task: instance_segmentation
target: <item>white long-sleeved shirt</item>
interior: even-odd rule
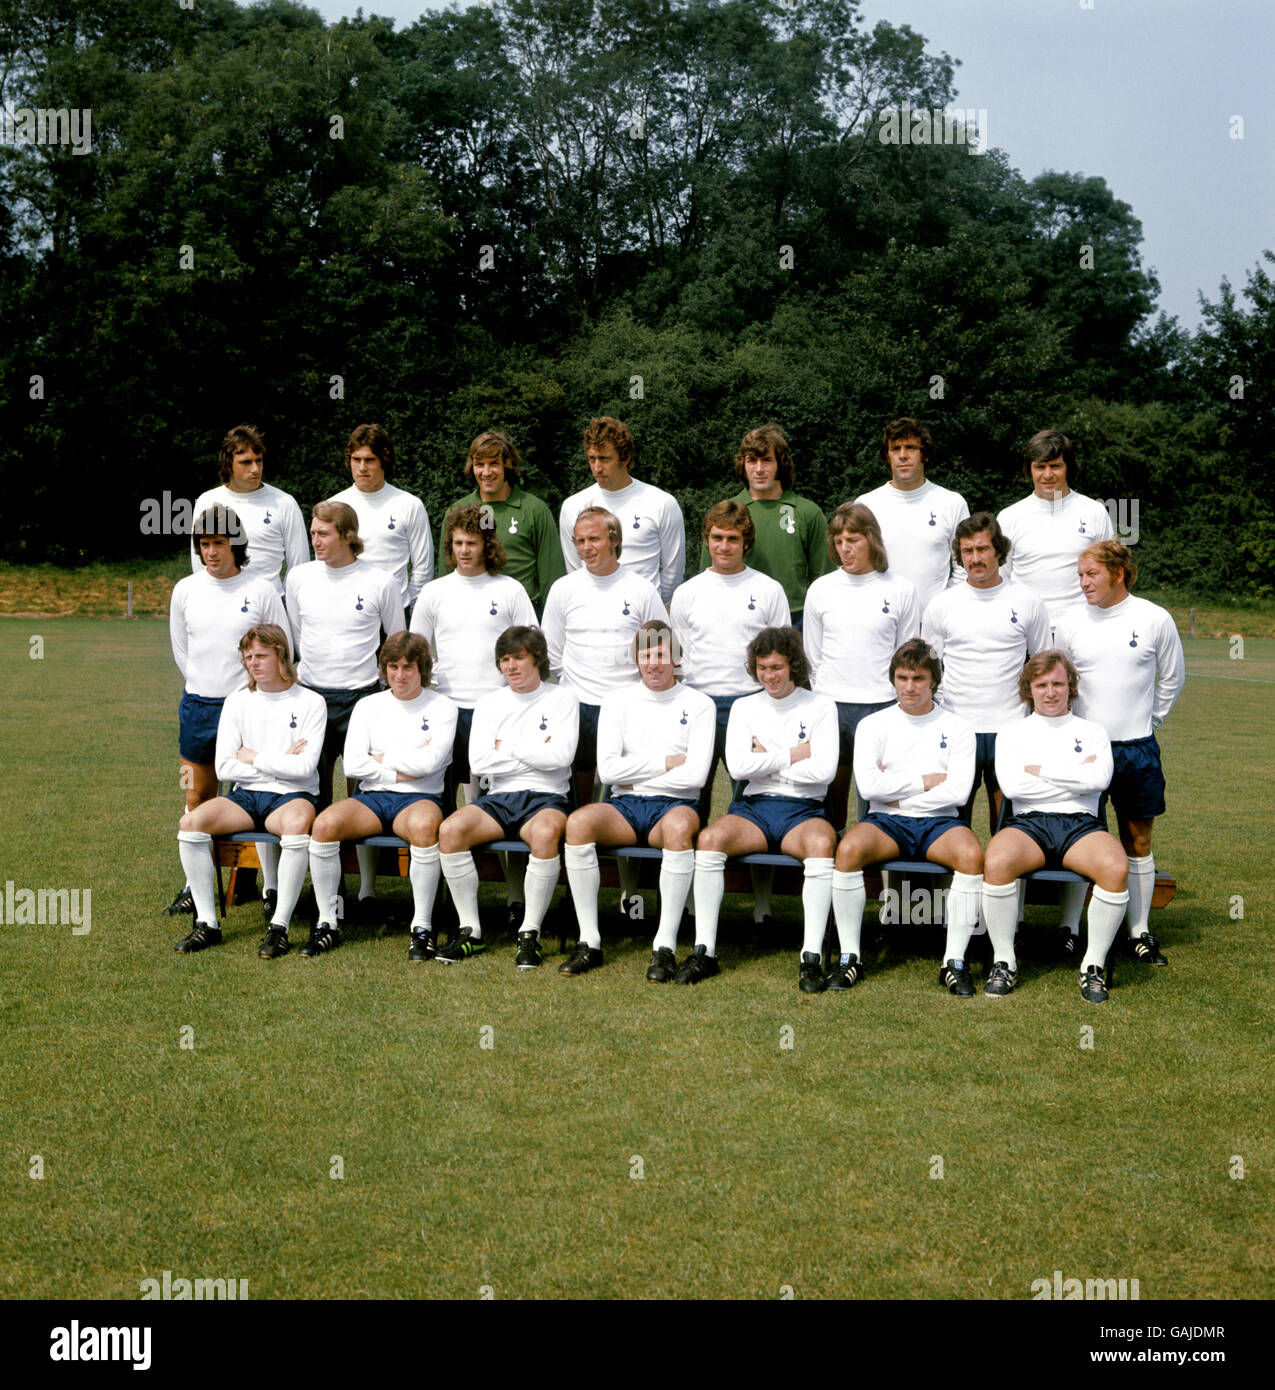
[[[536,626],[535,612],[524,586],[508,575],[483,573],[469,578],[455,571],[424,586],[412,614],[411,630],[427,638],[434,656],[433,684],[462,708],[473,708],[480,697],[505,685],[495,660],[495,643],[508,626]]]
[[[973,784],[976,748],[974,728],[966,721],[937,706],[925,715],[909,715],[896,705],[863,718],[856,731],[853,762],[856,791],[870,803],[869,812],[920,818],[955,816],[964,805]],[[946,773],[946,780],[927,791],[924,786],[924,774]]]
[[[921,634],[944,663],[937,701],[943,708],[969,721],[977,732],[995,732],[1005,724],[1023,717],[1024,709],[1016,689],[1026,658],[1051,646],[1049,612],[1034,590],[1003,577],[1001,583],[990,589],[976,589],[967,582],[948,588],[933,600],[922,616]]]
[[[1080,677],[1075,712],[1102,725],[1114,742],[1148,737],[1163,723],[1181,692],[1186,677],[1183,647],[1172,616],[1165,609],[1133,594],[1107,609],[1087,604],[1081,609],[1069,609],[1055,624],[1055,644],[1070,656]]]
[[[1113,536],[1113,526],[1103,503],[1071,490],[1062,499],[1048,500],[1032,494],[998,513],[999,524],[1011,543],[1010,554],[1001,569],[1002,578],[1011,578],[1032,588],[1044,601],[1054,625],[1068,607],[1086,605],[1079,583],[1076,563],[1079,553],[1092,544]]]
[[[412,700],[399,700],[389,689],[364,697],[353,705],[342,755],[346,778],[360,778],[359,791],[440,794],[452,755],[458,713],[456,705],[445,696],[427,688]],[[398,781],[397,774],[401,772],[410,780]],[[372,754],[382,754],[380,762]]]
[[[1111,784],[1113,761],[1109,738],[1100,725],[1071,713],[1051,719],[1034,713],[999,730],[995,758],[996,775],[1002,791],[1012,803],[1014,813],[1037,812],[1096,815],[1101,793]],[[1026,766],[1040,765],[1040,775],[1026,773]],[[1096,761],[1086,761],[1093,754]]]
[[[192,521],[207,508],[219,504],[233,510],[242,523],[247,536],[248,549],[245,571],[272,584],[282,597],[284,590],[284,581],[281,574],[285,564],[289,572],[311,560],[308,534],[300,508],[292,496],[264,482],[260,488],[248,493],[236,492],[222,484],[201,494],[195,502]],[[204,568],[198,552],[197,540],[192,540],[191,571],[197,573]]]
[[[922,613],[931,601],[949,585],[964,582],[964,571],[954,566],[951,545],[956,526],[970,514],[966,500],[957,493],[927,480],[911,491],[898,488],[889,482],[855,499],[872,511],[880,526],[890,572],[908,579],[916,589],[918,613]]]
[[[542,620],[552,672],[585,703],[600,705],[607,692],[637,683],[639,677],[633,654],[634,634],[644,621],[669,618],[660,594],[645,579],[622,566],[612,574],[600,577],[583,568],[569,574],[552,584]]]
[[[746,566],[739,574],[721,575],[709,569],[679,585],[670,604],[670,624],[682,648],[682,678],[687,684],[710,695],[727,696],[756,692],[760,687],[747,671],[747,646],[762,629],[791,625],[791,615],[784,588],[778,581]]]
[[[716,728],[716,708],[709,696],[678,681],[668,690],[653,693],[643,683],[609,693],[602,702],[597,731],[597,769],[599,779],[616,793],[641,796],[697,797],[707,778],[713,752]],[[668,755],[685,754],[686,762],[672,769],[665,767]]]
[[[391,574],[399,586],[404,608],[412,604],[433,574],[434,562],[433,540],[427,511],[420,498],[386,482],[377,492],[363,492],[353,485],[331,498],[355,509],[359,519],[359,535],[365,544],[361,559]]]
[[[574,695],[561,686],[543,682],[534,691],[518,695],[507,686],[483,696],[475,706],[469,742],[469,759],[472,775],[483,778],[488,791],[493,794],[524,791],[567,796],[571,769],[577,746],[579,729],[579,705]]]
[[[270,582],[250,576],[246,570],[229,579],[216,579],[201,567],[201,571],[179,581],[174,587],[170,603],[170,638],[175,662],[181,672],[187,692],[207,698],[222,698],[247,685],[247,677],[237,645],[244,632],[258,624],[273,623],[281,627],[291,644],[291,628],[280,597]]]
[[[888,674],[890,660],[899,646],[919,634],[920,616],[912,583],[891,571],[854,574],[839,569],[814,581],[808,589],[804,611],[803,643],[812,673],[812,689],[842,703],[880,703],[896,696]]]
[[[559,534],[568,574],[584,567],[574,544],[575,520],[586,505],[599,505],[620,519],[622,538],[620,565],[640,575],[659,591],[662,600],[666,605],[683,578],[685,567],[685,528],[680,506],[671,494],[637,479],[631,479],[627,486],[610,492],[595,483],[566,499],[560,511]]]
[[[303,683],[323,689],[350,690],[373,684],[378,678],[377,657],[383,638],[405,629],[404,611],[398,586],[389,574],[359,558],[349,565],[334,568],[325,561],[312,561],[288,572],[287,581],[287,606],[300,659],[298,674]]]
[[[245,790],[278,793],[319,792],[317,768],[327,725],[327,708],[322,696],[296,682],[286,690],[272,693],[244,688],[230,693],[222,708],[216,744],[215,767],[218,778]],[[238,750],[245,747],[254,750],[256,757],[252,764],[239,761]],[[287,751],[301,737],[307,744],[298,754]]]
[[[775,700],[764,690],[737,700],[731,708],[727,729],[725,755],[731,777],[747,781],[742,794],[804,798],[821,803],[836,775],[839,753],[839,731],[836,705],[831,699],[798,687],[782,700]],[[791,748],[805,741],[811,745],[811,757],[792,763]],[[766,752],[753,752],[753,739],[760,743]]]

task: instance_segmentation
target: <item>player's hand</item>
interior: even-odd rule
[[[498,737],[494,742],[494,748],[497,752],[500,749],[501,741]]]
[[[295,741],[288,750],[288,755],[296,755],[301,753],[307,745],[307,739],[303,737]]]
[[[811,758],[811,745],[808,741],[797,744],[790,749],[790,764]]]
[[[898,809],[899,805],[899,801],[891,801],[884,803],[888,806],[894,809]]]
[[[666,770],[670,771],[684,764],[687,760],[685,754],[680,753],[666,755]]]
[[[238,751],[237,756],[238,760],[249,765],[254,765],[256,756],[256,751],[245,746],[241,746]]]
[[[879,757],[876,764],[879,771],[884,772],[885,768],[883,761]]]
[[[371,758],[378,763],[383,763],[384,759],[384,754],[380,752],[375,752],[370,754]]]
[[[751,743],[751,751],[755,753],[765,753],[768,751],[757,737],[753,736]]]
[[[947,773],[930,773],[923,775],[923,785],[925,792],[939,785],[947,780]]]
[[[1040,777],[1041,765],[1037,764],[1035,765],[1025,765],[1024,770],[1028,775]]]
[[[1097,761],[1097,754],[1091,754],[1082,760],[1082,765],[1092,763]]]

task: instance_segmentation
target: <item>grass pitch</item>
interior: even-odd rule
[[[744,923],[749,903],[728,897],[721,936],[722,977],[693,989],[645,985],[651,923],[606,924],[614,894],[603,893],[606,968],[575,981],[558,977],[552,950],[542,972],[519,976],[503,933],[486,955],[454,967],[408,965],[405,932],[353,933],[332,957],[258,961],[259,906],[232,908],[224,947],[185,959],[170,949],[182,928],[157,914],[179,885],[175,674],[162,621],[0,620],[2,886],[92,889],[91,932],[77,937],[66,924],[0,926],[0,1084],[8,1154],[0,1170],[0,1293],[8,1297],[136,1298],[146,1277],[247,1279],[249,1297],[571,1297],[1026,1298],[1042,1276],[1139,1278],[1142,1298],[1269,1297],[1273,1290],[1269,936],[1272,920],[1267,821],[1271,807],[1275,641],[1247,639],[1241,659],[1226,639],[1188,642],[1188,687],[1163,732],[1170,812],[1156,827],[1156,864],[1178,877],[1178,899],[1152,919],[1172,966],[1156,971],[1120,958],[1109,1004],[1086,1006],[1048,931],[1030,929],[1021,943],[1021,986],[1009,999],[954,1000],[936,985],[940,937],[933,928],[868,929],[868,980],[845,996],[798,994],[799,901],[777,897],[782,927],[764,939]],[[391,902],[407,903],[407,883],[382,884]]]

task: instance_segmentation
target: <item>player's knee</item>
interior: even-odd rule
[[[982,873],[984,865],[983,854],[976,840],[971,844],[963,843],[954,856],[953,866],[956,871],[966,875],[975,876]]]

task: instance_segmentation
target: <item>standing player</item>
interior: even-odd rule
[[[389,483],[396,467],[393,447],[387,432],[378,424],[364,424],[354,429],[345,448],[345,463],[353,478],[353,485],[330,499],[352,507],[358,518],[357,532],[364,543],[363,560],[389,573],[398,584],[405,611],[409,613],[423,587],[433,576],[433,543],[428,514],[421,499]]]
[[[659,593],[632,568],[621,567],[621,551],[628,542],[617,517],[600,506],[589,505],[579,513],[574,526],[574,547],[581,565],[551,587],[543,624],[552,672],[580,700],[579,735],[575,771],[578,804],[583,805],[591,800],[596,762],[597,719],[602,699],[608,692],[635,684],[639,678],[630,655],[633,639],[641,624],[652,619],[669,620]]]
[[[542,614],[550,586],[567,572],[562,549],[551,512],[544,502],[521,488],[519,453],[504,431],[484,431],[470,444],[464,472],[476,487],[455,506],[479,506],[502,545],[507,559],[506,574],[524,586],[537,614]],[[444,573],[440,553],[439,574]]]
[[[1168,964],[1149,928],[1149,914],[1156,881],[1151,836],[1154,819],[1165,812],[1164,787],[1159,745],[1154,732],[1167,717],[1182,690],[1185,678],[1184,653],[1174,620],[1165,609],[1129,593],[1137,577],[1137,565],[1127,547],[1112,538],[1085,548],[1078,562],[1079,581],[1088,606],[1081,610],[1068,609],[1057,626],[1058,645],[1074,663],[1080,680],[1077,713],[1100,724],[1111,738],[1114,770],[1109,795],[1115,810],[1119,837],[1129,860],[1129,907],[1127,921],[1133,952],[1139,960],[1161,966]]]
[[[413,907],[409,961],[431,961],[437,950],[431,915],[440,875],[438,832],[443,816],[443,785],[455,734],[456,706],[446,696],[429,689],[432,663],[428,642],[416,634],[398,632],[385,641],[378,658],[379,673],[389,688],[361,699],[352,711],[343,751],[343,764],[347,780],[360,779],[357,793],[328,807],[317,819],[310,834],[310,868],[317,906],[317,920],[302,955],[318,955],[341,944],[336,901],[341,882],[340,841],[390,833],[408,841]]]
[[[1008,995],[1018,982],[1013,939],[1018,915],[1018,877],[1041,868],[1065,868],[1092,880],[1094,887],[1088,915],[1088,943],[1079,971],[1080,994],[1090,1004],[1106,1001],[1105,959],[1128,904],[1128,860],[1119,842],[1105,830],[1096,815],[1099,797],[1112,778],[1111,746],[1103,727],[1069,712],[1077,694],[1078,676],[1068,657],[1052,649],[1031,657],[1020,676],[1020,695],[1034,712],[999,731],[995,773],[1014,813],[986,847],[981,913],[992,944],[994,961],[985,984],[986,995]]]
[[[559,522],[560,543],[568,572],[576,571],[584,563],[574,543],[576,519],[588,507],[601,507],[619,517],[623,532],[624,565],[655,587],[666,605],[683,577],[685,565],[685,540],[683,516],[677,502],[670,494],[630,476],[634,440],[623,423],[609,416],[592,419],[583,436],[587,460],[595,481],[593,485],[567,498],[562,507]]]
[[[972,724],[977,734],[975,770],[968,802],[961,816],[969,821],[980,780],[987,785],[990,826],[996,827],[1001,805],[994,764],[997,730],[1023,716],[1017,683],[1026,659],[1050,645],[1048,612],[1034,591],[1004,576],[1001,569],[1011,548],[994,516],[984,510],[958,523],[952,545],[953,557],[966,579],[942,591],[922,615],[921,634],[944,664],[940,706]]]
[[[677,681],[674,634],[666,623],[656,618],[640,625],[633,648],[641,683],[607,693],[602,702],[597,739],[599,777],[610,786],[610,800],[581,807],[569,816],[566,828],[565,866],[581,936],[576,951],[559,969],[564,975],[578,975],[603,964],[598,914],[599,871],[596,846],[649,845],[662,850],[659,885],[660,921],[646,980],[663,984],[674,977],[677,930],[694,875],[694,840],[700,824],[695,800],[708,775],[712,749],[715,709],[709,697]]]
[[[720,973],[715,951],[726,859],[744,853],[781,852],[803,860],[804,935],[799,967],[799,989],[810,994],[825,989],[820,955],[831,902],[835,832],[825,817],[824,801],[836,768],[838,741],[836,708],[832,701],[808,690],[809,675],[798,632],[790,627],[763,630],[748,646],[748,670],[763,689],[734,703],[729,719],[726,756],[730,775],[746,782],[741,798],[732,802],[727,813],[700,832],[695,858],[696,943],[693,952],[674,977],[676,983],[694,984]]]
[[[918,617],[939,593],[961,578],[958,567],[954,581],[952,569],[952,541],[957,524],[970,515],[963,497],[928,480],[925,473],[933,459],[933,442],[927,427],[910,417],[900,417],[885,427],[882,440],[882,458],[890,470],[890,481],[856,499],[876,516],[893,572],[911,581],[916,592]]]
[[[959,817],[974,778],[975,735],[969,724],[934,704],[941,676],[940,661],[925,641],[913,638],[894,653],[889,675],[897,693],[897,705],[866,717],[859,726],[854,757],[855,784],[869,803],[869,814],[847,833],[836,850],[832,902],[842,955],[826,986],[837,991],[851,988],[863,974],[860,940],[866,893],[862,870],[869,865],[898,857],[923,858],[954,870],[946,915],[947,937],[939,983],[958,997],[973,997],[974,990],[966,959],[967,945],[977,926],[982,886],[982,849],[970,828]]]
[[[826,540],[826,521],[818,504],[793,492],[794,468],[790,447],[779,425],[767,424],[745,433],[735,460],[735,474],[745,488],[730,501],[748,508],[755,536],[748,553],[751,568],[778,581],[783,586],[793,625],[801,630],[805,595],[810,583],[830,569]],[[699,552],[701,572],[713,562],[706,539]]]
[[[1067,608],[1083,608],[1085,600],[1077,578],[1076,563],[1079,554],[1092,543],[1112,537],[1113,528],[1104,504],[1072,490],[1077,471],[1075,447],[1070,439],[1054,430],[1042,430],[1032,437],[1027,446],[1025,472],[1034,489],[1031,495],[999,512],[998,521],[1011,546],[1004,574],[1033,589],[1044,600],[1054,628]]]
[[[223,941],[217,921],[211,836],[258,829],[280,836],[278,901],[257,955],[268,960],[287,953],[289,920],[304,883],[308,859],[308,833],[315,816],[318,785],[316,770],[326,716],[322,697],[298,684],[287,633],[279,626],[261,623],[245,631],[238,644],[249,685],[227,696],[218,727],[216,766],[218,776],[234,784],[227,797],[216,797],[185,813],[179,824],[179,853],[195,903],[195,922],[190,933],[174,946],[179,953],[194,953]]]
[[[288,572],[310,560],[310,553],[302,511],[292,496],[263,481],[264,442],[260,433],[251,425],[241,425],[229,431],[220,445],[218,462],[221,484],[199,495],[192,512],[195,517],[214,505],[233,508],[242,523],[251,555],[252,576],[269,581],[281,597],[285,591],[281,574],[286,564]],[[192,537],[191,569],[198,574],[202,564]]]
[[[216,795],[218,781],[215,766],[217,728],[226,696],[246,683],[245,669],[236,646],[244,631],[263,623],[275,624],[291,637],[283,603],[271,583],[243,572],[247,551],[242,524],[234,511],[217,504],[197,514],[191,528],[202,566],[201,571],[177,582],[170,602],[170,638],[175,661],[183,677],[184,687],[179,709],[179,750],[187,813]],[[188,884],[163,912],[170,916],[195,911]],[[264,895],[267,921],[277,899],[277,881],[271,874]],[[271,859],[270,868],[277,868],[277,859]]]
[[[548,682],[550,667],[543,633],[531,626],[512,626],[502,633],[495,644],[495,660],[507,686],[482,697],[475,708],[469,751],[470,770],[489,781],[486,794],[444,819],[438,835],[442,868],[455,904],[459,923],[458,937],[437,952],[436,960],[450,965],[484,950],[478,906],[478,876],[471,851],[474,846],[500,838],[520,837],[531,849],[526,874],[526,915],[517,937],[516,965],[519,970],[537,969],[543,960],[538,936],[560,872],[559,848],[565,828],[571,767],[578,733],[578,705],[572,692]]]
[[[853,758],[855,731],[861,719],[893,703],[894,691],[887,672],[895,650],[918,634],[920,616],[912,583],[888,568],[887,553],[872,510],[854,502],[839,505],[828,525],[829,556],[840,567],[812,583],[807,595],[804,640],[814,690],[837,701],[841,754],[829,806],[835,826],[842,826],[845,820]]]

